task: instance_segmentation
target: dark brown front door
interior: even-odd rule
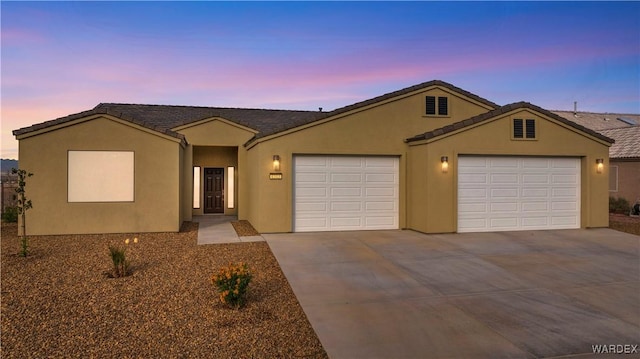
[[[224,213],[224,172],[223,168],[205,168],[204,181],[204,200],[205,205],[204,209],[204,213]]]

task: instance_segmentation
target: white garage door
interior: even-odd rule
[[[294,157],[294,232],[315,231],[390,229],[398,229],[399,161],[397,157],[380,157],[368,156],[364,157],[346,156],[307,156],[300,155]]]
[[[524,157],[487,157],[459,156],[458,164],[458,232],[473,232],[519,230],[580,228],[580,158]]]

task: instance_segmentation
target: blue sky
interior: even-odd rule
[[[99,102],[113,102],[315,110],[319,107],[329,110],[433,79],[441,79],[501,105],[524,100],[548,109],[572,109],[574,100],[582,111],[640,113],[640,2],[224,2],[0,2],[2,35],[1,74],[2,158],[17,158],[17,143],[11,134],[11,130],[95,107]]]

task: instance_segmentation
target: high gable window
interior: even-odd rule
[[[513,130],[513,139],[536,139],[536,127],[534,119],[514,119],[512,128]]]
[[[426,108],[426,112],[425,110],[426,115],[437,116],[448,116],[448,98],[443,96],[426,96],[425,100]]]

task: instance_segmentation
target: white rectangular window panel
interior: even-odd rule
[[[193,208],[196,209],[200,208],[201,188],[200,189],[201,168],[197,166],[193,168]]]
[[[68,151],[68,202],[134,202],[134,151]]]
[[[228,167],[227,170],[227,208],[231,209],[234,208],[235,204],[235,196],[234,198],[235,190],[235,168],[233,167]]]
[[[460,156],[458,160],[458,232],[476,232],[522,230],[580,228],[580,158],[542,157]],[[490,181],[472,180],[489,177]]]
[[[294,156],[294,232],[315,231],[389,229],[397,229],[399,225],[398,213],[399,183],[399,158],[387,156]]]

